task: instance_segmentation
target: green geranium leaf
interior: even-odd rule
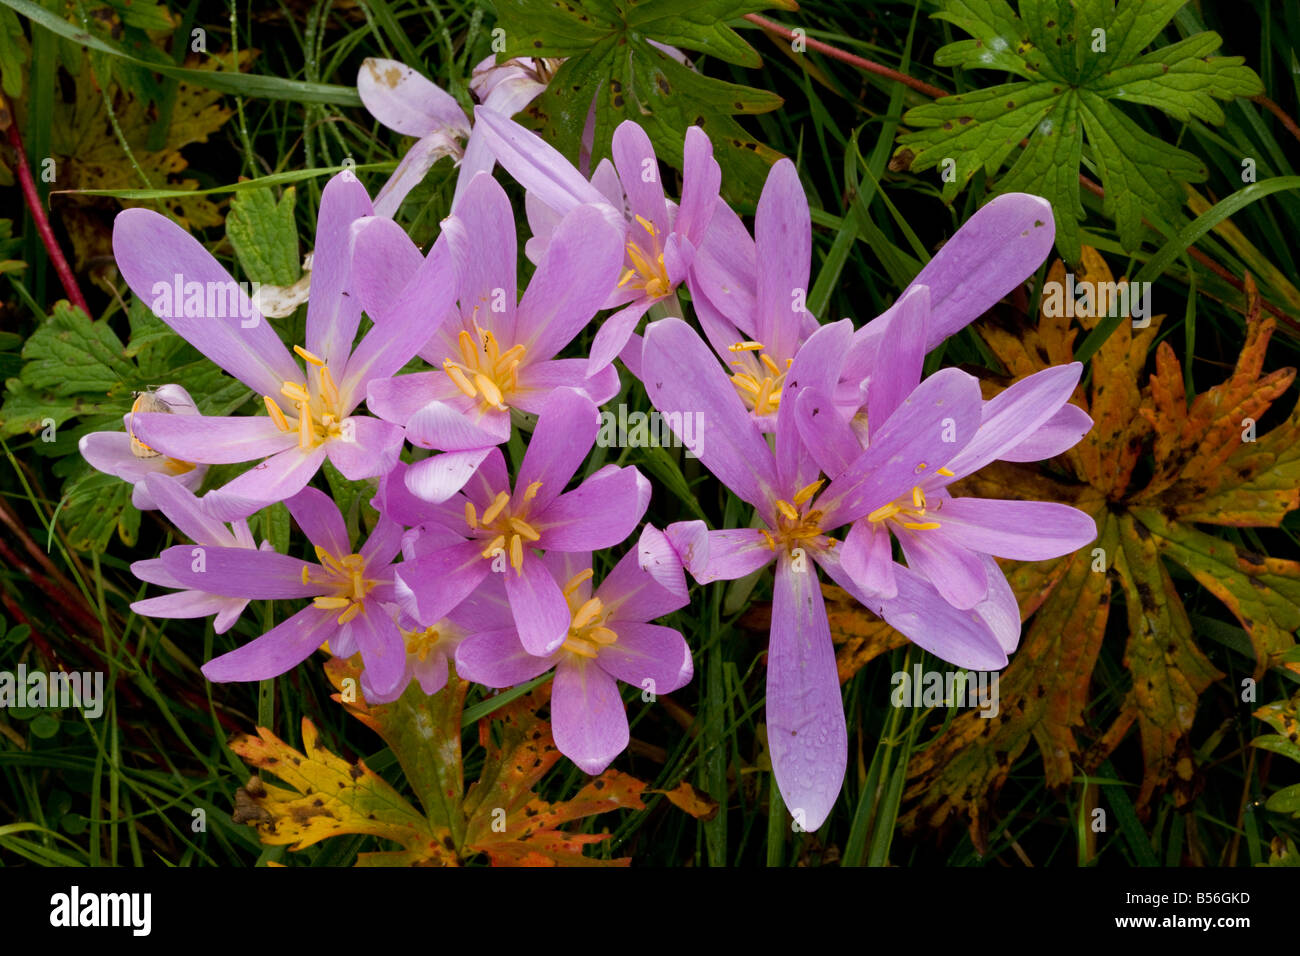
[[[227,236],[249,281],[285,287],[295,282],[301,274],[297,231],[294,216],[295,190],[289,186],[277,203],[270,188],[244,191],[234,194],[226,222]]]
[[[1176,211],[1184,199],[1183,183],[1204,181],[1207,173],[1200,159],[1150,134],[1116,103],[1150,106],[1183,123],[1194,118],[1221,126],[1225,118],[1218,101],[1262,93],[1261,79],[1237,57],[1210,56],[1221,44],[1219,35],[1207,31],[1143,54],[1187,0],[1019,0],[1018,15],[1005,0],[944,0],[936,17],[949,21],[973,37],[944,46],[934,57],[938,65],[1005,71],[1023,79],[943,99],[910,110],[903,119],[916,130],[900,137],[893,165],[918,171],[938,166],[945,171],[943,197],[949,202],[981,168],[991,177],[1018,152],[1009,171],[998,180],[994,194],[1021,190],[1044,195],[1055,209],[1058,250],[1073,263],[1080,258],[1079,222],[1083,217],[1078,178],[1084,152],[1095,165],[1105,190],[1104,209],[1115,219],[1121,244],[1130,251],[1140,246],[1143,213]]]
[[[760,193],[769,166],[781,155],[751,137],[733,116],[769,112],[784,102],[775,94],[711,78],[673,58],[662,46],[700,53],[742,66],[757,67],[762,63],[756,51],[728,25],[727,21],[770,7],[796,9],[792,0],[567,0],[545,5],[525,0],[497,0],[498,20],[507,27],[505,56],[566,58],[545,92],[528,111],[543,121],[543,132],[570,160],[576,160],[590,106],[597,99],[593,165],[608,155],[612,131],[627,118],[644,126],[660,158],[680,168],[686,127],[697,124],[709,135],[724,173],[724,193],[734,202],[751,202]]]

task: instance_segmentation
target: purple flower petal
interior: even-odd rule
[[[941,526],[935,533],[956,545],[999,557],[1029,561],[1045,560],[1066,555],[1096,540],[1097,530],[1094,518],[1080,510],[1057,502],[989,499],[976,497],[957,497],[944,500],[934,513]]]
[[[637,324],[657,299],[639,298],[605,319],[592,342],[586,373],[592,376],[610,364],[625,347]]]
[[[1093,419],[1078,406],[1066,403],[1045,423],[1011,449],[1004,450],[1000,456],[1000,460],[1016,462],[1035,462],[1054,457],[1075,446],[1093,427]]]
[[[712,143],[700,127],[692,126],[686,130],[683,155],[683,169],[681,202],[674,225],[674,232],[687,236],[698,248],[707,233],[717,207],[721,177],[720,166],[713,156]]]
[[[808,279],[811,260],[811,224],[808,203],[793,162],[783,158],[772,166],[760,197],[755,216],[755,243],[758,262],[763,264],[757,272],[757,285],[755,334],[767,353],[781,360],[794,357],[806,309],[802,305],[809,291]]]
[[[632,214],[647,219],[662,233],[667,233],[669,224],[662,183],[659,178],[659,166],[650,138],[638,123],[625,119],[614,131],[611,143],[611,154]],[[637,232],[643,232],[639,224],[631,228]]]
[[[698,457],[724,485],[763,512],[770,511],[777,480],[772,454],[733,385],[712,354],[692,329],[679,319],[664,319],[651,324],[646,331],[642,357],[643,382],[655,408],[665,415],[702,415],[702,427],[696,439]]]
[[[515,486],[520,494],[535,481],[542,484],[533,500],[531,513],[540,514],[561,494],[593,446],[599,427],[599,418],[594,403],[585,395],[573,389],[562,388],[554,391],[544,406],[520,466]]]
[[[330,496],[315,488],[307,486],[284,502],[291,515],[313,546],[319,547],[332,556],[341,557],[351,554],[352,550],[346,525],[338,507]]]
[[[299,559],[269,551],[203,546],[180,545],[166,549],[160,556],[164,567],[183,587],[231,597],[254,599],[283,599],[315,596],[323,593],[322,584],[304,584],[302,576],[303,568],[318,567]]]
[[[794,403],[794,415],[800,438],[823,473],[833,480],[841,475],[862,453],[862,447],[849,423],[842,418],[835,402],[828,390],[815,386],[805,387]],[[783,407],[789,400],[783,399]]]
[[[215,595],[193,590],[185,590],[134,602],[130,606],[135,613],[149,617],[181,619],[199,618],[217,614],[233,604],[238,604],[241,609],[249,602],[245,600]]]
[[[870,432],[873,436],[921,381],[930,315],[930,297],[928,287],[912,283],[890,312],[867,391]]]
[[[344,625],[362,655],[368,684],[382,696],[401,689],[408,678],[405,641],[393,619],[378,602],[367,600],[362,604],[362,611]]]
[[[457,646],[455,658],[457,673],[461,677],[492,688],[503,688],[526,682],[550,669],[555,663],[554,655],[540,657],[528,653],[520,642],[517,631],[511,628],[485,631],[468,637]]]
[[[475,128],[483,133],[498,162],[531,194],[544,204],[562,214],[566,214],[579,205],[588,203],[605,204],[605,198],[556,150],[535,134],[484,106],[477,106],[475,110]]]
[[[367,405],[375,415],[400,425],[405,425],[413,414],[432,400],[448,401],[461,394],[443,371],[430,371],[399,375],[389,379],[373,378],[367,384]]]
[[[284,673],[301,663],[337,632],[336,612],[322,611],[310,605],[260,637],[235,650],[209,661],[201,669],[206,678],[212,682],[251,681],[268,679]]]
[[[489,562],[482,557],[483,545],[478,541],[467,541],[461,544],[446,547],[399,565],[397,569],[397,578],[409,591],[415,603],[415,615],[422,624],[429,626],[446,616],[477,587],[490,572]]]
[[[952,542],[949,537],[940,535],[940,528],[927,531],[899,531],[898,536],[908,567],[929,581],[949,604],[961,610],[969,610],[987,596],[988,582],[984,565],[977,554]]]
[[[652,624],[619,620],[611,623],[617,634],[617,640],[613,645],[600,647],[597,659],[598,665],[612,676],[634,687],[648,690],[653,694],[668,694],[688,684],[693,676],[693,663],[690,649],[681,634],[672,628]]]
[[[405,435],[402,427],[381,419],[365,416],[353,416],[345,421],[343,436],[327,441],[323,446],[330,460],[348,480],[358,480],[386,474],[397,462]]]
[[[845,572],[867,593],[883,598],[894,598],[898,592],[893,572],[894,566],[891,535],[889,530],[864,520],[853,523],[840,551],[840,560]]]
[[[375,197],[373,209],[376,216],[392,219],[395,216],[403,201],[413,188],[423,180],[432,166],[445,156],[460,156],[462,151],[455,135],[444,130],[437,130],[422,137],[408,149],[393,172]]]
[[[610,467],[592,476],[574,490],[561,495],[539,512],[535,508],[528,521],[542,536],[538,546],[555,551],[587,551],[610,547],[622,541],[635,530],[648,507],[651,486],[635,467],[615,468]]]
[[[239,463],[274,454],[296,446],[298,441],[297,433],[280,431],[269,416],[180,416],[164,413],[138,413],[132,416],[132,428],[138,440],[164,455],[186,461],[202,461],[209,464]]]
[[[587,774],[600,774],[629,743],[627,718],[615,679],[593,661],[566,659],[557,664],[551,699],[551,715],[552,731],[557,748]]]
[[[589,363],[587,359],[554,359],[524,366],[519,372],[519,388],[509,397],[512,406],[533,414],[540,414],[546,400],[555,389],[563,387],[573,388],[585,394],[597,405],[607,402],[620,392],[619,375],[610,364],[588,377]]]
[[[324,360],[325,364],[341,377],[358,329],[361,313],[361,297],[351,294],[352,252],[352,222],[373,214],[373,208],[365,189],[350,170],[345,170],[330,179],[322,193],[316,229],[310,297],[308,302],[305,337],[307,350]]]
[[[178,481],[160,474],[145,475],[144,481],[152,498],[167,517],[186,537],[198,544],[233,546],[237,543],[230,531],[222,523],[211,518],[203,509],[199,500]]]
[[[680,561],[664,533],[647,526],[636,549],[625,555],[606,576],[596,591],[603,603],[611,620],[650,622],[689,604],[688,590]],[[650,571],[643,566],[650,561]]]
[[[446,451],[467,451],[480,449],[503,443],[509,439],[511,424],[509,412],[494,411],[484,414],[477,405],[467,414],[446,403],[430,402],[412,415],[406,423],[407,437],[414,445]]]
[[[410,67],[396,60],[367,57],[359,71],[357,81],[358,92],[367,110],[387,127],[408,136],[421,137],[440,129],[463,134],[469,133],[469,120],[453,96],[446,92]]]
[[[777,556],[761,532],[755,529],[735,529],[708,531],[703,521],[687,521],[669,525],[665,532],[683,565],[699,583],[706,584],[716,580],[733,580],[744,577],[771,562]]]
[[[792,815],[807,831],[819,828],[831,811],[842,783],[847,763],[847,732],[831,635],[817,575],[811,564],[803,571],[794,570],[790,557],[784,553],[778,561],[773,596],[771,635],[767,663],[766,721],[773,768],[781,794]]]
[[[518,573],[512,568],[504,571],[505,585],[521,643],[528,652],[539,656],[551,654],[565,641],[571,619],[571,612],[560,588],[544,564],[529,551],[525,551],[523,562]]]
[[[797,491],[817,479],[820,469],[815,458],[801,439],[798,422],[797,403],[806,388],[828,388],[834,386],[844,356],[850,346],[853,330],[852,322],[846,319],[821,327],[800,346],[787,372],[781,395],[776,424],[775,455],[781,487]]]
[[[287,498],[301,490],[315,474],[326,455],[325,447],[321,446],[304,453],[295,446],[260,463],[220,488],[207,494],[202,501],[205,509],[217,520],[230,521],[247,516],[267,505]]]

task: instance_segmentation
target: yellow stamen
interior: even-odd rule
[[[534,527],[528,523],[516,517],[510,517],[509,522],[510,526],[521,536],[525,538],[530,542],[534,542],[540,539],[540,533],[536,531]]]
[[[779,376],[783,372],[770,357],[764,352],[759,354],[759,358],[763,365],[771,371],[773,375]]]
[[[322,366],[319,373],[321,381],[321,392],[326,404],[332,408],[337,408],[339,404],[339,392],[336,384],[327,366]]]
[[[497,494],[493,501],[484,512],[482,516],[482,521],[483,525],[491,525],[504,509],[510,501],[510,496],[508,492],[502,491]]]
[[[483,395],[485,399],[489,404],[494,406],[503,407],[503,395],[495,383],[481,373],[474,374],[474,383],[477,388]]]
[[[310,396],[303,384],[285,381],[282,385],[281,394],[288,398],[292,401],[306,404],[310,402]]]
[[[642,216],[636,214],[635,218],[638,223],[642,226],[651,237],[657,236],[657,230],[653,223]]]
[[[783,500],[777,500],[775,504],[778,511],[787,518],[792,521],[797,521],[799,518],[799,512],[789,503]]]
[[[443,364],[444,370],[457,388],[468,397],[472,398],[476,396],[477,392],[464,373],[449,360],[445,360]]]
[[[584,582],[593,578],[594,574],[592,569],[588,568],[572,577],[563,588],[563,594],[567,597],[574,593]]]
[[[466,366],[471,369],[477,365],[477,351],[474,339],[467,330],[461,330],[458,336],[458,345]]]
[[[909,522],[903,522],[903,527],[913,530],[932,530],[940,527],[940,523],[936,522],[925,522],[921,523]]]
[[[293,350],[301,357],[309,363],[318,367],[325,367],[325,361],[313,353],[298,345],[294,345]]]
[[[602,645],[610,645],[616,643],[617,639],[617,634],[612,630],[603,626],[599,626],[589,630],[586,635],[588,639]]]
[[[813,497],[824,483],[824,479],[820,479],[799,490],[793,498],[794,505],[801,505]]]
[[[571,626],[576,629],[580,629],[592,623],[603,612],[603,604],[599,598],[593,597],[586,601],[573,616]]]
[[[313,603],[315,607],[325,610],[337,610],[347,607],[352,603],[349,598],[338,596],[320,596],[313,599]]]
[[[312,424],[310,407],[305,401],[298,404],[299,416],[299,448],[305,451],[310,450],[313,446],[315,434]]]
[[[352,603],[351,606],[338,617],[337,623],[341,625],[346,624],[358,615],[362,609],[361,603]]]
[[[914,507],[918,509],[924,509],[925,505],[924,495],[919,485],[912,488],[912,499]]]
[[[491,542],[481,553],[482,557],[487,558],[492,558],[502,551],[506,540],[504,535],[497,535]]]
[[[766,529],[760,529],[760,531],[766,540],[768,548],[774,551],[776,550],[776,542],[772,535]]]
[[[902,510],[892,502],[875,510],[867,516],[867,520],[874,523],[885,520],[899,513]]]
[[[522,573],[523,555],[523,541],[521,535],[514,535],[511,540],[511,552],[510,556],[511,564],[518,573]]]
[[[938,474],[944,477],[954,477],[955,473],[947,468],[943,467],[937,470],[937,474]]]
[[[730,351],[734,352],[749,351],[755,351],[763,349],[763,344],[756,341],[748,340],[736,343],[728,347]]]
[[[465,517],[467,525],[472,529],[478,529],[478,524],[476,510],[472,502],[466,500],[465,505]]]
[[[528,485],[522,498],[522,503],[526,504],[534,499],[540,490],[542,483],[541,481],[534,481]]]
[[[569,637],[563,644],[564,649],[580,656],[593,659],[597,658],[598,653],[595,647],[589,642],[580,638]]]
[[[282,410],[276,402],[269,396],[263,396],[268,413],[278,430],[285,432],[289,431],[289,424]]]

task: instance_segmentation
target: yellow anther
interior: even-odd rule
[[[312,425],[311,412],[309,403],[303,402],[298,405],[299,417],[299,448],[305,451],[313,448],[315,437],[315,431]]]
[[[542,481],[534,481],[528,485],[522,498],[522,504],[526,504],[534,499],[539,492],[542,485]]]
[[[867,516],[867,520],[874,523],[882,521],[892,517],[902,511],[895,504],[891,503],[874,510]]]
[[[472,502],[466,500],[465,505],[465,517],[467,525],[472,529],[478,529],[478,523],[476,510]]]
[[[798,491],[793,498],[794,505],[801,505],[813,497],[824,483],[824,479],[820,479],[811,483]]]
[[[762,343],[756,341],[749,340],[736,343],[728,347],[729,351],[736,352],[761,350],[763,347]]]
[[[603,611],[603,603],[599,598],[593,597],[586,601],[573,616],[571,627],[575,629],[582,629],[595,621]]]
[[[584,582],[593,578],[594,574],[593,570],[589,568],[582,571],[570,578],[563,589],[563,594],[567,597],[573,594]]]
[[[285,381],[282,385],[281,394],[293,401],[305,404],[310,403],[310,396],[303,384]]]
[[[919,485],[912,488],[912,499],[914,507],[923,510],[925,506],[925,500],[923,492]]]
[[[310,577],[309,577],[311,569],[309,565],[304,565],[301,570],[301,580],[304,585],[310,584]]]
[[[947,468],[943,467],[937,470],[937,474],[938,474],[944,477],[954,477],[955,473]]]
[[[325,361],[313,353],[298,345],[294,345],[293,350],[307,362],[315,366],[322,367],[325,365]]]
[[[536,531],[534,527],[521,519],[512,516],[509,520],[510,526],[522,537],[533,543],[540,539],[540,533]]]
[[[483,525],[491,525],[509,503],[510,499],[509,493],[505,491],[501,491],[496,496],[492,502],[483,513],[482,520]]]
[[[467,330],[461,330],[458,336],[458,346],[465,364],[466,368],[474,368],[477,364],[477,350],[475,340]]]
[[[316,607],[325,610],[337,610],[347,607],[352,603],[349,598],[338,596],[320,596],[313,599],[313,603]]]
[[[924,462],[919,462],[915,469],[915,473],[919,473],[925,470],[929,466]]]
[[[627,269],[618,283],[618,287],[621,288],[633,279],[637,273],[635,269]]]
[[[775,503],[777,510],[785,517],[792,521],[797,521],[800,517],[798,512],[793,505],[783,500],[777,500]]]
[[[591,640],[598,644],[607,646],[616,643],[617,639],[617,635],[615,631],[603,626],[599,626],[589,630],[586,635],[587,639]]]
[[[319,372],[321,383],[321,393],[326,405],[332,408],[337,408],[339,404],[339,392],[336,384],[327,366],[322,366]]]
[[[272,421],[280,431],[285,432],[290,430],[288,422],[283,412],[277,403],[269,396],[263,396],[268,413]]]
[[[903,527],[913,530],[932,530],[940,527],[940,523],[936,522],[902,522]]]
[[[457,388],[468,397],[473,398],[477,393],[474,387],[462,371],[448,359],[443,362],[444,370]]]
[[[506,539],[504,535],[498,535],[493,539],[481,553],[482,557],[487,558],[493,558],[497,554],[503,551],[503,547]]]
[[[638,223],[642,226],[651,237],[657,236],[657,230],[654,224],[643,216],[637,215],[634,217]]]
[[[773,375],[779,376],[783,371],[779,368],[774,360],[764,352],[760,353],[759,358],[763,365],[771,371]]]
[[[523,538],[519,535],[514,535],[511,540],[510,555],[511,564],[518,573],[522,573],[522,567],[524,555],[523,548]]]
[[[362,604],[353,602],[337,619],[337,623],[341,625],[346,624],[358,615],[362,609]]]
[[[474,378],[474,384],[491,406],[503,407],[503,396],[500,390],[494,382],[482,373],[475,373]]]
[[[776,542],[772,535],[766,529],[759,529],[765,540],[769,549],[775,551],[776,549]]]
[[[573,653],[586,658],[595,659],[598,655],[597,649],[590,642],[580,638],[569,637],[563,644],[563,648]]]

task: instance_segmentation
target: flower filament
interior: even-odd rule
[[[506,410],[505,397],[518,388],[518,368],[526,352],[525,346],[517,343],[503,353],[493,333],[474,324],[477,337],[462,329],[458,337],[459,356],[444,359],[443,368],[457,389],[470,398],[479,398],[485,407],[502,411]]]
[[[307,383],[283,381],[280,394],[291,402],[297,411],[297,423],[291,423],[276,399],[268,395],[262,396],[269,415],[279,431],[286,432],[297,429],[299,449],[308,451],[328,440],[346,437],[344,418],[339,412],[340,400],[339,390],[324,360],[300,346],[294,345],[295,352],[306,360],[309,366],[316,370],[316,393],[309,392]]]
[[[762,343],[754,341],[742,341],[728,347],[732,353],[757,353],[757,362],[751,357],[748,361],[737,359],[729,363],[740,370],[732,375],[732,381],[748,407],[758,416],[764,416],[778,411],[783,383],[792,361],[787,359],[783,370],[775,360],[764,351]]]
[[[599,597],[593,597],[583,600],[579,589],[582,584],[594,575],[590,568],[573,576],[562,589],[571,613],[571,624],[562,648],[577,656],[592,659],[597,658],[600,648],[612,645],[617,642],[617,633],[605,625],[609,612]]]
[[[653,246],[653,252],[647,252],[633,238],[629,238],[626,245],[626,257],[631,264],[620,280],[619,287],[626,285],[643,291],[647,297],[659,298],[669,294],[673,287],[668,274],[658,231],[654,224],[639,214],[636,219],[650,239]]]
[[[517,509],[511,510],[511,494],[506,491],[499,492],[480,516],[472,502],[467,501],[465,505],[465,518],[469,529],[481,538],[489,540],[481,553],[483,558],[493,560],[503,554],[508,554],[511,566],[521,575],[526,542],[530,544],[539,540],[541,535],[526,519],[530,504],[540,490],[541,482],[535,481],[526,487]]]
[[[313,603],[317,608],[330,611],[337,610],[341,612],[336,620],[339,625],[346,624],[364,610],[364,600],[366,595],[378,582],[365,578],[366,562],[362,555],[354,553],[343,557],[338,557],[330,554],[320,547],[316,547],[315,552],[320,565],[305,565],[302,570],[302,580],[304,584],[318,584],[330,588],[331,593],[314,598]]]

